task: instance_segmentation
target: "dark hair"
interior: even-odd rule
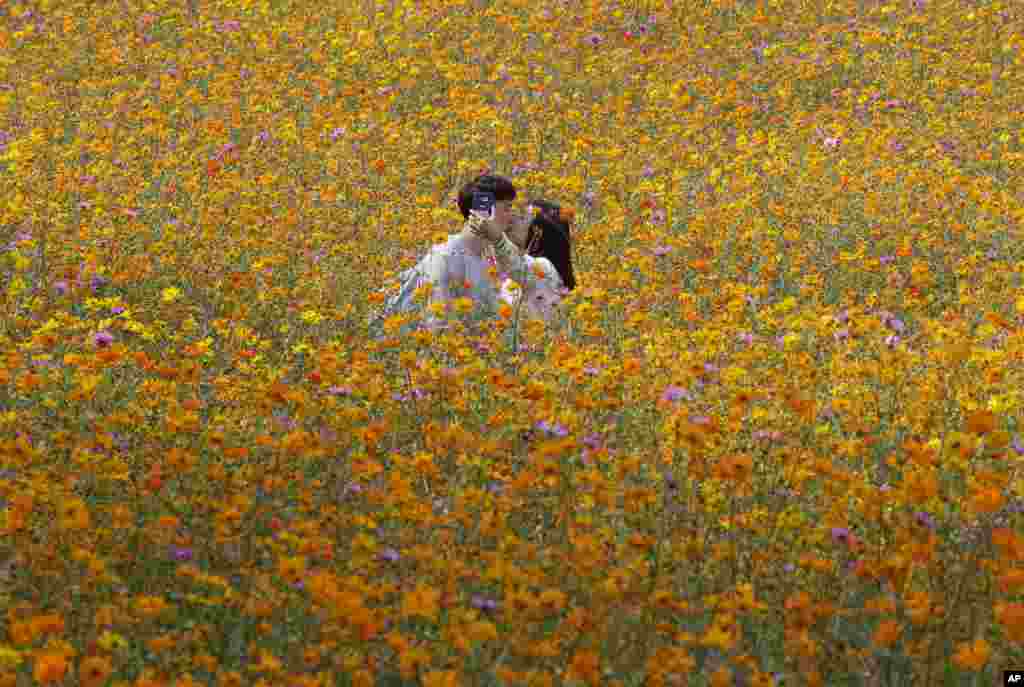
[[[572,260],[571,224],[570,213],[564,212],[560,206],[552,202],[534,198],[529,204],[539,209],[529,226],[527,237],[528,254],[534,257],[543,257],[549,260],[558,272],[565,286],[570,290],[574,289],[576,284],[573,271]],[[538,228],[542,232],[538,241],[533,241]]]
[[[514,184],[506,178],[489,174],[484,174],[463,186],[458,195],[458,203],[459,209],[464,218],[468,219],[470,210],[472,206],[473,194],[477,191],[488,191],[495,194],[495,201],[510,201],[515,199],[517,194]]]

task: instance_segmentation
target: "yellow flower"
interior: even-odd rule
[[[733,637],[716,623],[713,623],[701,639],[700,644],[705,647],[716,648],[724,652],[731,650],[735,642]]]
[[[10,647],[0,646],[0,667],[7,669],[12,669],[20,665],[23,660],[22,653]]]
[[[316,325],[324,320],[323,316],[315,310],[306,310],[301,313],[301,318],[304,323]]]
[[[281,661],[270,653],[266,651],[261,651],[259,661],[249,669],[254,672],[265,672],[273,674],[277,674],[281,672],[283,665]]]
[[[159,615],[168,608],[168,604],[160,597],[152,596],[141,596],[135,600],[135,609],[138,614],[145,618],[152,618]]]
[[[59,517],[59,524],[62,530],[82,530],[87,529],[90,525],[90,517],[89,512],[84,502],[80,499],[70,499],[61,505]]]
[[[181,290],[176,287],[166,287],[161,294],[161,298],[164,303],[172,303],[178,300],[182,294]]]
[[[120,635],[107,630],[101,634],[97,641],[98,646],[105,651],[110,652],[114,652],[128,648],[129,645],[126,639]]]
[[[474,306],[474,302],[471,298],[465,297],[461,297],[454,300],[452,304],[455,311],[460,314],[466,314],[472,311]]]

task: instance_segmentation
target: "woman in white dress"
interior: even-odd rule
[[[528,317],[540,319],[551,325],[558,315],[558,308],[563,297],[576,286],[572,262],[571,222],[573,215],[554,203],[539,199],[531,201],[527,215],[513,220],[504,236],[498,235],[497,227],[486,228],[484,221],[471,225],[471,230],[491,241],[498,266],[507,275],[502,284],[500,297],[506,303],[518,307],[521,300],[523,310]]]

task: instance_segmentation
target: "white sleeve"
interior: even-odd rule
[[[434,249],[426,257],[422,266],[425,280],[432,284],[432,291],[427,303],[428,307],[436,303],[449,301],[447,258],[446,254],[441,249]],[[425,309],[423,320],[426,327],[435,332],[446,328],[446,318],[437,316]]]

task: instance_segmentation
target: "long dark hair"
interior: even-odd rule
[[[571,219],[556,203],[541,199],[531,199],[530,204],[539,210],[529,225],[527,237],[527,253],[534,257],[543,257],[549,260],[558,272],[564,285],[571,291],[576,285],[572,262]]]

